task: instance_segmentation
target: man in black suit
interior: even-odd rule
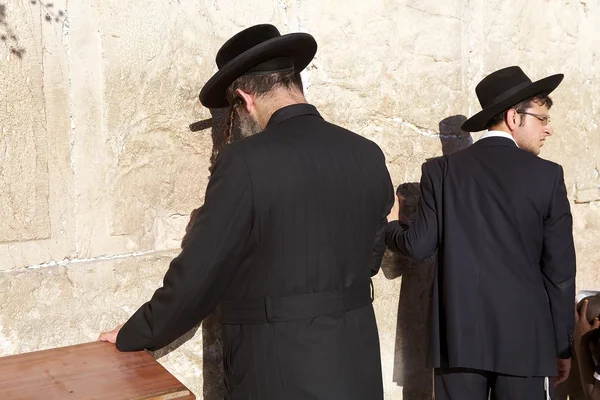
[[[230,106],[230,121],[237,115],[248,132],[261,131],[224,147],[219,153],[208,185],[204,204],[194,217],[181,253],[170,265],[161,288],[121,328],[101,335],[101,340],[116,341],[117,348],[122,351],[160,348],[174,341],[209,314],[220,303],[222,312],[226,399],[237,400],[257,399],[266,400],[324,399],[374,400],[384,398],[378,334],[372,303],[370,278],[378,271],[385,248],[384,236],[388,214],[394,202],[393,189],[382,151],[376,144],[356,134],[325,121],[314,106],[306,103],[299,74],[313,58],[317,46],[312,36],[302,33],[281,35],[273,25],[258,25],[240,32],[222,46],[215,58],[220,69],[206,84],[199,95],[202,104],[211,108]]]
[[[533,83],[517,66],[493,72],[479,83],[476,92],[483,109],[463,124],[462,130],[474,132],[489,129],[480,140],[464,150],[427,161],[422,167],[421,200],[417,217],[409,227],[400,207],[400,220],[389,223],[385,241],[391,250],[418,259],[437,253],[437,266],[433,286],[432,309],[431,357],[435,371],[436,400],[485,400],[491,392],[492,400],[526,400],[550,398],[552,393],[548,377],[554,377],[555,385],[564,380],[569,374],[574,317],[573,300],[575,296],[575,254],[572,233],[572,218],[561,166],[537,157],[544,142],[552,133],[548,111],[553,103],[548,95],[563,79],[562,73]],[[397,219],[393,212],[388,219]]]

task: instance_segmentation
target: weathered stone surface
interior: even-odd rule
[[[0,55],[2,59],[2,67],[0,71],[0,81],[4,83],[0,95],[0,102],[3,106],[0,115],[0,202],[0,242],[21,241],[49,238],[50,232],[48,192],[48,146],[46,113],[43,89],[43,58],[41,42],[41,17],[39,12],[29,12],[23,1],[3,6],[0,16],[0,34],[2,38],[0,45]],[[18,30],[14,25],[19,21]]]
[[[478,68],[471,68],[470,75],[473,86],[486,74],[498,68],[510,65],[520,65],[531,78],[536,80],[554,73],[565,73],[565,80],[552,95],[555,103],[551,111],[554,136],[543,149],[541,156],[562,164],[565,168],[565,175],[572,197],[584,197],[586,201],[600,200],[594,190],[600,186],[600,177],[598,171],[600,140],[597,111],[597,86],[600,62],[596,56],[598,48],[589,35],[595,30],[600,19],[600,5],[596,2],[568,2],[555,9],[542,0],[527,3],[495,1],[485,6],[483,13],[476,11],[470,14],[471,19],[477,18],[478,26],[469,31],[472,38],[469,49],[478,63],[472,63]],[[471,90],[469,99],[474,111],[479,109],[476,99]],[[495,24],[485,24],[493,17]],[[480,3],[470,0],[470,4]]]
[[[440,119],[463,112],[466,98],[462,91],[461,50],[461,22],[452,12],[461,2],[452,0],[439,7],[439,2],[427,2],[416,7],[412,2],[350,2],[344,5],[344,12],[340,13],[339,3],[310,1],[299,2],[294,11],[298,16],[298,28],[313,33],[321,45],[318,54],[309,70],[311,83],[309,94],[311,100],[322,107],[327,117],[377,141],[384,148],[402,139],[411,139],[420,142],[422,146],[432,146],[432,150],[424,149],[414,154],[433,153],[438,141],[436,134]]]
[[[38,2],[14,1],[0,5],[0,79],[4,84],[0,100],[0,141],[2,149],[0,156],[0,270],[37,264],[72,256],[74,247],[73,200],[70,159],[69,82],[69,70],[64,42],[65,17],[64,0],[59,0],[50,9]],[[14,231],[19,224],[19,232]]]
[[[109,167],[108,190],[105,195],[110,204],[109,217],[111,235],[135,235],[134,242],[139,247],[154,248],[153,225],[160,224],[163,230],[172,225],[171,234],[180,235],[190,211],[202,203],[203,189],[207,182],[211,142],[207,131],[191,134],[187,126],[199,118],[211,117],[205,110],[199,114],[196,105],[202,73],[210,64],[201,61],[202,55],[207,54],[207,41],[192,39],[207,36],[206,18],[193,18],[198,7],[188,8],[175,3],[164,3],[157,7],[148,7],[147,3],[129,2],[124,13],[122,1],[110,1],[101,3],[100,11],[103,53],[106,61],[104,72],[106,130],[104,134],[108,142],[110,158],[114,160]],[[134,18],[140,21],[134,28],[127,23]],[[179,220],[179,224],[164,224],[166,219]],[[135,40],[141,35],[147,37],[145,41]],[[192,179],[180,179],[185,176]]]
[[[274,4],[270,7],[256,7],[250,3],[228,2],[204,2],[164,3],[150,7],[147,3],[130,1],[124,6],[123,1],[101,2],[99,9],[101,39],[105,65],[104,70],[105,130],[102,134],[106,139],[109,163],[105,161],[107,191],[103,194],[110,205],[107,217],[110,224],[110,235],[127,235],[130,241],[129,249],[141,250],[169,248],[180,239],[191,210],[202,204],[212,146],[210,129],[192,134],[187,126],[198,120],[210,118],[211,114],[199,105],[198,94],[202,85],[215,71],[214,58],[220,42],[238,30],[234,26],[251,20],[264,21],[277,20],[281,10]],[[133,18],[139,22],[133,26],[129,23]],[[216,16],[231,16],[231,21]],[[214,41],[215,34],[223,39]]]

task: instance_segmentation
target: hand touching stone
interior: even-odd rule
[[[406,199],[401,193],[397,193],[395,201],[393,206],[387,218],[388,222],[399,220],[402,224],[408,224],[409,222],[408,214],[406,204]]]

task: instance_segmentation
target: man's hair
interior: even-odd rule
[[[591,324],[594,319],[600,317],[600,295],[595,295],[593,296],[588,296],[584,298],[578,303],[577,308],[578,313],[580,313],[583,304],[586,299],[588,302],[587,308],[587,312],[585,317]]]
[[[520,102],[506,110],[498,114],[491,119],[486,125],[486,129],[489,129],[501,123],[505,120],[507,112],[511,109],[515,109],[518,113],[522,112],[526,112],[535,103],[541,106],[546,106],[549,110],[552,106],[553,102],[551,98],[546,94],[538,94],[538,95],[531,97]],[[522,117],[520,124],[520,126],[524,126],[524,120]]]
[[[267,95],[276,88],[284,88],[288,89],[295,88],[303,92],[301,74],[292,70],[288,72],[279,72],[263,74],[252,74],[244,75],[235,80],[227,89],[226,95],[230,104],[233,104],[237,97],[235,93],[238,88],[246,92],[261,97]]]

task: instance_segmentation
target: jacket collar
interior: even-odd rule
[[[477,140],[473,145],[481,146],[498,145],[518,148],[515,141],[508,138],[497,136],[490,136]]]
[[[298,116],[307,115],[313,115],[322,118],[315,106],[305,103],[301,103],[297,104],[294,104],[283,107],[274,112],[268,122],[267,127],[269,127],[273,125]]]

